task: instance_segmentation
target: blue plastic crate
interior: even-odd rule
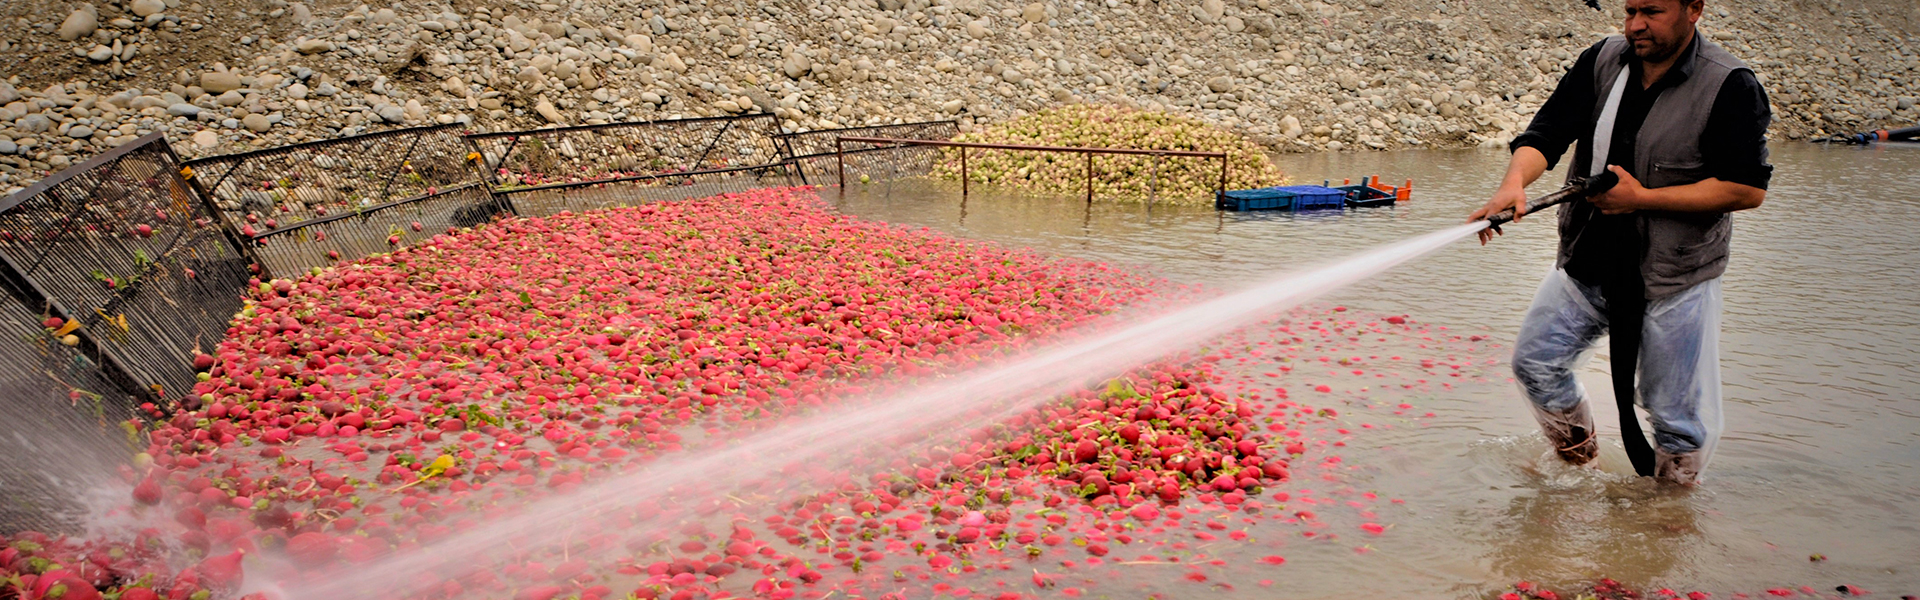
[[[1218,209],[1238,211],[1261,210],[1284,210],[1297,211],[1344,207],[1346,195],[1343,191],[1323,186],[1299,185],[1229,191],[1221,194],[1216,203]]]

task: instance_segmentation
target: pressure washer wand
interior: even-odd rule
[[[1535,212],[1542,209],[1570,201],[1586,200],[1603,194],[1619,183],[1618,175],[1609,170],[1589,178],[1575,180],[1559,190],[1528,201],[1529,212]],[[1500,226],[1513,220],[1515,215],[1514,208],[1509,208],[1486,218],[1489,229],[1499,232]]]

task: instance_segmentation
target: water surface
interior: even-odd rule
[[[1365,432],[1348,450],[1348,485],[1406,501],[1386,518],[1394,527],[1355,553],[1344,548],[1298,549],[1271,576],[1288,597],[1372,594],[1478,597],[1522,579],[1572,586],[1606,575],[1637,586],[1756,593],[1770,587],[1856,585],[1889,597],[1920,590],[1920,405],[1920,250],[1913,233],[1920,222],[1920,145],[1836,148],[1784,142],[1773,146],[1776,171],[1765,206],[1736,216],[1732,263],[1724,282],[1722,361],[1727,429],[1701,488],[1684,494],[1635,482],[1618,447],[1607,449],[1604,471],[1568,470],[1541,458],[1546,449],[1500,363],[1490,381],[1409,399],[1435,415],[1412,426]],[[1378,174],[1391,182],[1415,179],[1414,199],[1397,207],[1307,214],[1218,212],[1208,209],[1027,197],[976,189],[969,199],[942,185],[876,183],[822,194],[848,213],[1058,254],[1133,266],[1175,281],[1235,290],[1277,271],[1327,260],[1457,223],[1491,193],[1506,165],[1504,151],[1407,151],[1390,153],[1293,155],[1277,160],[1301,184]],[[1506,235],[1485,248],[1465,240],[1419,261],[1326,299],[1372,313],[1401,314],[1490,337],[1503,361],[1535,287],[1552,265],[1556,238],[1550,216],[1509,226]],[[1618,439],[1603,353],[1581,372],[1606,437]],[[1531,190],[1548,192],[1562,176],[1554,172]],[[1379,351],[1418,354],[1419,349],[1382,346]]]

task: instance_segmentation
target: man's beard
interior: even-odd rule
[[[1659,62],[1671,57],[1676,53],[1684,39],[1677,40],[1670,44],[1663,44],[1655,38],[1650,37],[1638,40],[1629,37],[1629,42],[1632,43],[1636,56],[1645,62]],[[1640,49],[1639,41],[1648,41],[1649,45],[1644,53]]]

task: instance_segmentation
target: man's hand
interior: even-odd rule
[[[1608,169],[1618,176],[1619,182],[1607,192],[1590,200],[1603,214],[1613,215],[1631,213],[1644,207],[1643,200],[1646,190],[1637,179],[1620,166],[1609,164]]]
[[[1484,220],[1509,208],[1514,208],[1514,222],[1518,222],[1526,212],[1526,194],[1524,186],[1509,184],[1502,185],[1485,205],[1471,214],[1467,221],[1470,222]],[[1502,234],[1491,227],[1478,232],[1479,241],[1483,246],[1495,235]]]

